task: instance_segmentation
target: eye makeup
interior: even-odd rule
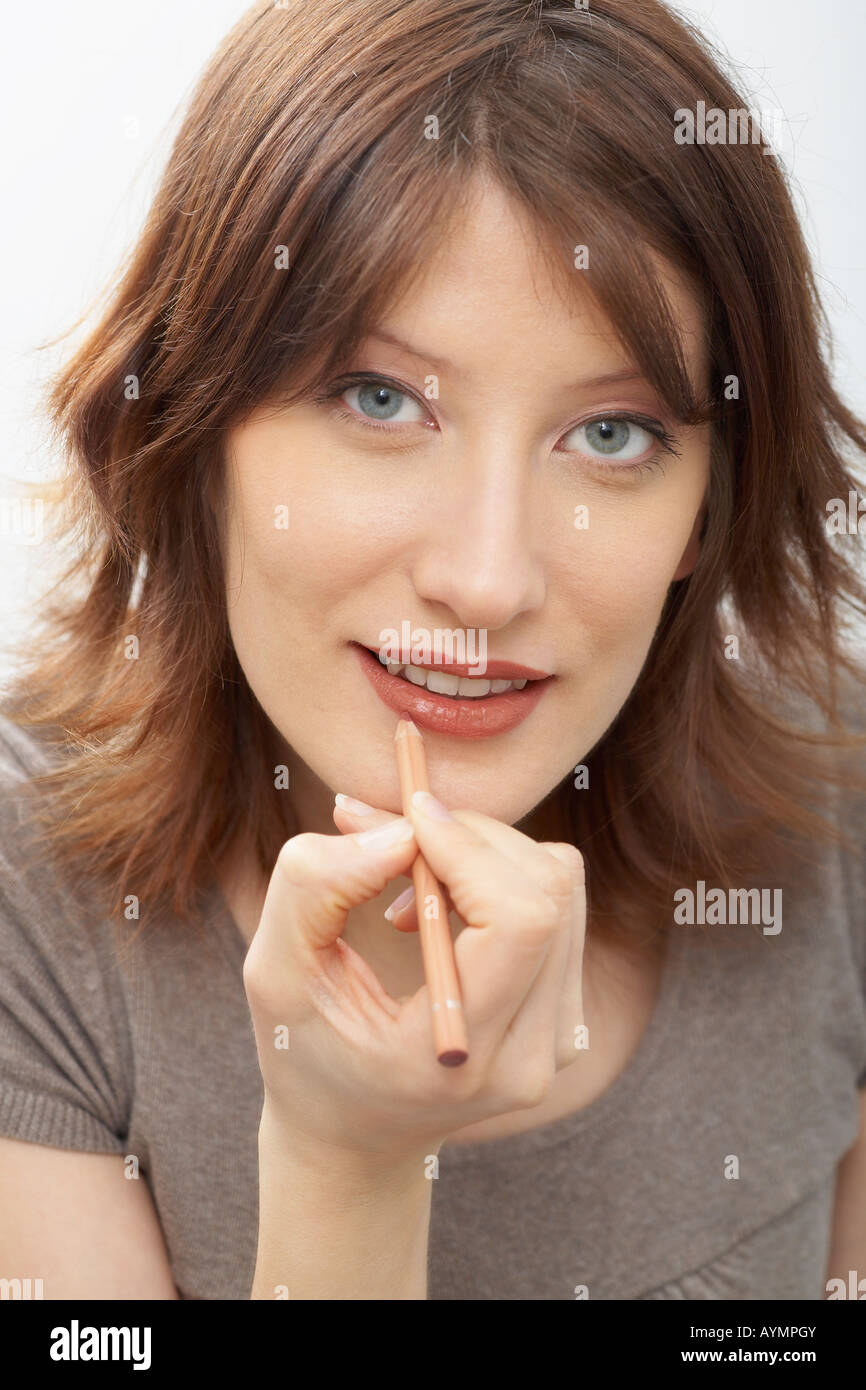
[[[580,429],[596,426],[624,424],[641,429],[657,441],[658,449],[637,459],[624,459],[618,462],[612,454],[609,458],[579,450],[556,447],[555,452],[580,459],[591,467],[609,475],[632,475],[664,468],[664,455],[681,458],[675,437],[656,419],[634,410],[613,408],[606,410],[596,410],[571,423],[559,436],[560,440]],[[380,436],[389,436],[392,445],[403,449],[417,447],[416,441],[406,441],[405,432],[420,425],[426,428],[435,427],[435,421],[392,422],[376,420],[341,402],[341,397],[352,388],[366,386],[393,391],[410,400],[422,410],[428,410],[414,390],[398,380],[380,373],[370,371],[348,373],[334,380],[321,392],[313,397],[314,404],[330,407],[331,416],[363,431],[378,432]]]

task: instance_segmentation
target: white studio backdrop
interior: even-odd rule
[[[39,401],[44,381],[71,351],[82,330],[40,351],[80,319],[134,243],[189,94],[214,47],[247,7],[242,0],[150,0],[145,6],[122,0],[43,0],[7,9],[0,89],[7,208],[4,220],[5,253],[0,262],[3,311],[0,335],[0,498],[16,496],[23,485],[47,478],[55,466]],[[781,113],[783,124],[774,142],[792,175],[798,206],[835,336],[835,382],[846,401],[859,415],[866,415],[866,190],[861,123],[866,14],[862,0],[823,0],[819,11],[807,0],[677,0],[675,8],[721,48],[738,75],[741,89],[761,110]],[[48,567],[43,547],[0,533],[0,682],[7,672],[4,654],[31,621],[26,606]],[[308,0],[310,23],[315,24],[316,0]]]

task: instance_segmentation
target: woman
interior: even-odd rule
[[[746,107],[697,35],[661,4],[606,0],[592,6],[474,0],[305,6],[255,5],[224,43],[194,96],[143,235],[102,323],[55,384],[51,405],[71,459],[69,504],[84,542],[43,645],[6,700],[0,1188],[9,1262],[45,1272],[46,1298],[823,1298],[835,1274],[866,1267],[864,872],[851,835],[865,783],[850,702],[862,699],[863,667],[846,645],[845,611],[863,600],[854,535],[832,536],[827,510],[858,488],[848,454],[866,448],[866,433],[834,392],[822,354],[821,308],[781,167],[763,143],[684,143],[682,111]],[[411,893],[384,918],[420,849],[449,894],[470,1054],[463,1067],[437,1066]],[[422,727],[434,797],[402,816],[392,737],[401,712]],[[443,631],[480,643],[487,665],[438,657]]]

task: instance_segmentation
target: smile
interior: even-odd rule
[[[412,719],[421,727],[436,732],[471,738],[489,737],[513,729],[531,713],[555,677],[543,673],[519,674],[529,669],[506,663],[488,663],[490,675],[484,678],[471,677],[454,670],[431,669],[407,663],[382,662],[376,652],[354,642],[351,646],[366,677],[381,700],[395,713]],[[510,678],[501,673],[503,668],[512,672]]]
[[[512,689],[523,689],[527,683],[526,679],[511,680],[474,678],[449,674],[441,670],[429,669],[410,664],[386,663],[377,658],[389,674],[404,678],[416,686],[425,686],[428,691],[453,697],[480,698],[491,694],[499,694]]]

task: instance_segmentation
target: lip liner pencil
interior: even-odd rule
[[[459,1066],[468,1059],[468,1045],[461,993],[449,923],[446,899],[440,884],[419,851],[412,867],[416,907],[425,973],[432,1006],[433,1027],[437,1058],[441,1065]],[[415,790],[430,791],[422,735],[413,721],[399,720],[395,736],[395,746],[404,815],[408,816],[412,796]]]

